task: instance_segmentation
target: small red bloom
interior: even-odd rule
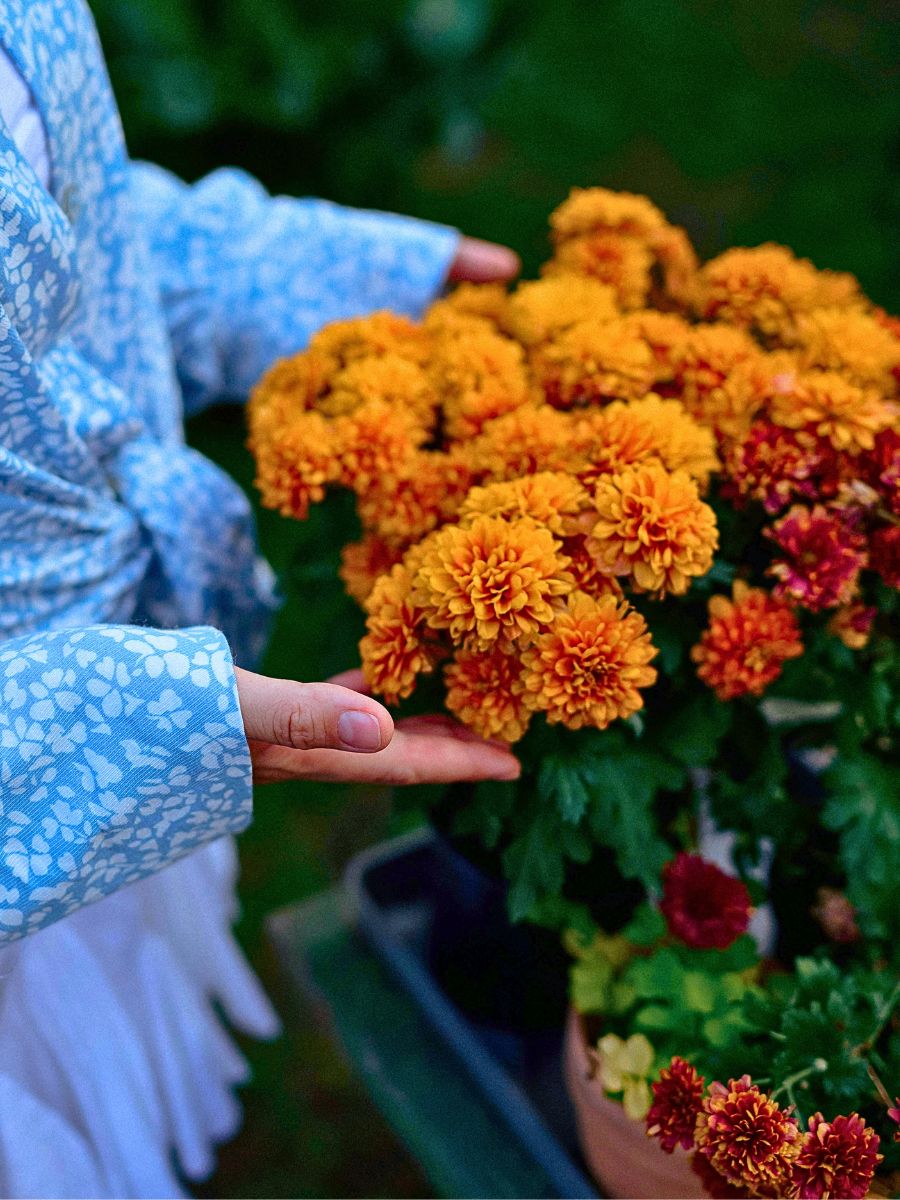
[[[869,546],[869,564],[872,570],[876,571],[888,587],[900,590],[900,526],[887,525],[877,529],[870,535]]]
[[[866,562],[865,540],[849,514],[830,511],[818,504],[811,509],[796,505],[766,533],[775,541],[782,553],[770,566],[769,572],[779,581],[773,591],[775,596],[817,612],[849,601],[855,592],[860,571]]]
[[[856,1200],[866,1196],[877,1166],[883,1157],[878,1153],[879,1137],[856,1113],[847,1116],[837,1116],[829,1123],[818,1113],[809,1119],[809,1131],[803,1138],[799,1154],[793,1164],[791,1195],[803,1200]]]
[[[900,1097],[897,1097],[895,1101],[896,1107],[892,1107],[888,1109],[888,1117],[899,1125],[900,1125]],[[895,1132],[893,1140],[896,1142],[900,1142],[900,1128]]]
[[[712,1083],[697,1121],[696,1138],[699,1151],[726,1180],[739,1186],[744,1184],[756,1195],[783,1195],[790,1184],[792,1160],[798,1155],[800,1134],[794,1119],[754,1085],[747,1074],[736,1080],[730,1080],[727,1088],[719,1083]]]
[[[726,874],[713,864],[694,854],[681,853],[663,869],[663,896],[660,907],[672,934],[691,947],[726,949],[746,930],[750,920],[751,902],[749,893],[743,882]]]
[[[652,1084],[654,1099],[646,1118],[648,1135],[659,1139],[664,1151],[671,1154],[679,1143],[686,1150],[692,1148],[697,1117],[701,1109],[704,1080],[692,1065],[682,1058],[674,1056],[669,1067],[661,1069],[659,1080]]]

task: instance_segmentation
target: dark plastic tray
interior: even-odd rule
[[[371,848],[353,859],[346,870],[345,884],[355,906],[359,927],[373,948],[409,992],[436,1031],[456,1053],[488,1099],[551,1180],[559,1197],[593,1199],[600,1195],[584,1173],[577,1146],[574,1117],[561,1073],[563,1029],[525,1030],[480,1023],[461,1012],[434,979],[429,966],[429,948],[435,915],[438,877],[442,877],[446,891],[446,875],[433,833],[421,831]]]

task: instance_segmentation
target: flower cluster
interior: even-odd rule
[[[720,543],[715,502],[758,514],[753,586],[739,579],[731,596],[712,596],[707,627],[692,653],[699,677],[722,700],[761,695],[803,648],[798,613],[825,614],[823,625],[852,649],[864,646],[875,615],[870,593],[877,575],[890,587],[900,586],[900,324],[868,303],[851,276],[819,270],[779,246],[733,249],[701,266],[685,234],[643,196],[577,188],[550,218],[553,252],[540,277],[515,287],[465,284],[432,305],[419,323],[385,312],[334,323],[316,334],[305,351],[275,364],[254,390],[249,410],[250,438],[263,503],[300,519],[335,486],[353,491],[364,537],[344,549],[341,577],[369,614],[362,661],[372,687],[391,700],[410,695],[418,676],[443,664],[449,709],[481,734],[515,741],[536,712],[572,728],[603,727],[640,709],[655,678],[653,624],[642,601],[684,596],[711,568]]]
[[[791,1110],[782,1108],[772,1095],[765,1094],[747,1074],[724,1085],[713,1081],[704,1094],[703,1079],[687,1061],[675,1056],[652,1085],[653,1102],[646,1116],[647,1134],[658,1139],[667,1154],[679,1147],[692,1152],[693,1165],[710,1196],[729,1195],[795,1197],[804,1200],[831,1200],[866,1197],[880,1159],[878,1136],[857,1113],[826,1121],[820,1112],[810,1117],[804,1132]]]

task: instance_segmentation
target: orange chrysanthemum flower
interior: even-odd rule
[[[336,418],[330,425],[331,440],[340,464],[340,481],[346,486],[362,494],[386,476],[401,474],[414,458],[426,435],[412,411],[381,401],[369,401],[349,415]]]
[[[735,581],[731,600],[719,594],[709,600],[709,626],[691,652],[692,660],[698,664],[698,676],[724,702],[744,695],[760,696],[781,673],[784,662],[801,655],[803,648],[800,631],[795,615],[788,605],[758,588],[750,588],[741,581]]]
[[[392,704],[412,693],[418,675],[432,671],[440,656],[440,649],[430,637],[411,595],[411,579],[409,570],[400,563],[378,579],[366,603],[367,614],[366,633],[360,643],[361,662],[365,677],[370,686]]]
[[[685,319],[671,312],[661,312],[654,309],[642,309],[626,314],[623,319],[623,328],[634,331],[648,344],[656,362],[656,381],[660,383],[671,381],[675,374],[675,350],[682,345],[691,333],[692,328]]]
[[[407,318],[388,311],[377,311],[368,315],[330,323],[315,333],[309,342],[309,350],[333,361],[337,368],[359,359],[394,354],[421,364],[425,362],[430,350],[430,339],[423,329]]]
[[[321,355],[307,351],[278,361],[264,374],[252,390],[247,405],[248,417],[253,425],[268,424],[277,425],[304,411],[314,408],[327,389],[331,362]]]
[[[578,474],[589,487],[601,476],[641,462],[656,460],[669,470],[684,469],[704,487],[718,464],[712,431],[694,420],[677,400],[664,400],[652,393],[644,398],[627,403],[615,402],[601,409],[588,411],[577,426],[577,445],[580,453],[588,462]]]
[[[595,495],[595,505],[598,515],[589,544],[601,568],[612,574],[629,576],[636,590],[645,592],[683,594],[688,588],[691,578],[705,574],[711,567],[718,537],[714,512],[700,499],[696,482],[684,471],[668,472],[659,465],[648,463],[599,479]]]
[[[605,729],[613,719],[628,717],[644,705],[640,689],[653,685],[658,672],[648,665],[656,653],[642,616],[610,596],[594,599],[578,591],[571,596],[550,627],[524,652],[522,682],[531,705],[547,714],[547,721],[576,729],[588,726]]]
[[[892,394],[896,389],[895,372],[900,365],[900,341],[873,316],[861,310],[832,307],[815,309],[797,318],[795,335],[802,365],[841,372],[851,380],[864,386],[876,387],[886,394]]]
[[[345,585],[347,593],[361,605],[366,601],[379,577],[392,569],[402,559],[402,552],[374,534],[367,533],[360,541],[346,544],[342,549],[339,575]]]
[[[394,353],[387,353],[381,356],[356,359],[331,375],[329,392],[317,402],[317,409],[329,418],[352,414],[368,403],[380,401],[394,407],[408,409],[425,431],[433,427],[438,398],[422,366]]]
[[[525,702],[520,679],[522,669],[519,656],[498,645],[488,653],[475,653],[465,649],[458,650],[444,672],[447,687],[446,706],[462,723],[482,737],[490,739],[496,738],[511,743],[518,741],[525,734],[532,712]]]
[[[535,372],[549,402],[561,408],[600,403],[612,399],[627,399],[643,396],[650,390],[657,374],[655,358],[646,340],[622,318],[605,322],[583,321],[562,332],[544,347],[534,361]]]
[[[438,338],[431,366],[431,374],[442,403],[446,434],[452,439],[464,439],[477,435],[488,421],[520,407],[528,401],[530,393],[522,348],[516,343],[496,333],[477,330],[462,338]]]
[[[500,326],[505,318],[509,298],[505,285],[498,283],[480,283],[462,282],[456,286],[450,294],[433,303],[429,308],[427,316],[433,328],[438,328],[443,318],[452,314],[481,318],[495,327]]]
[[[472,474],[457,452],[419,451],[405,460],[399,469],[374,479],[358,497],[357,508],[362,525],[394,545],[407,545],[430,532],[445,521],[453,518],[470,488]]]
[[[771,397],[769,404],[770,415],[775,422],[789,429],[806,429],[829,442],[837,450],[853,453],[872,450],[877,434],[893,425],[897,419],[897,410],[874,388],[865,388],[848,381],[843,375],[833,371],[810,370],[797,375]]]
[[[326,485],[339,479],[339,464],[329,423],[316,411],[297,413],[281,427],[271,426],[251,413],[249,446],[256,459],[256,483],[263,506],[302,520],[306,518],[310,504],[319,502],[324,498]]]
[[[766,377],[761,353],[751,337],[742,329],[722,324],[693,327],[682,341],[673,347],[671,354],[675,387],[682,402],[691,415],[721,432],[730,434],[743,429],[763,402]]]
[[[553,258],[541,269],[544,276],[578,274],[594,278],[613,289],[619,307],[626,310],[641,308],[646,302],[652,286],[653,255],[645,244],[633,238],[614,233],[599,232],[591,235],[571,239],[559,244]]]
[[[595,557],[589,547],[589,538],[585,535],[581,534],[563,538],[563,551],[570,561],[568,569],[575,579],[576,589],[596,599],[605,596],[611,596],[618,600],[624,599],[623,588],[617,578],[600,570]]]
[[[504,328],[527,348],[550,340],[574,325],[587,320],[598,322],[611,320],[619,315],[614,290],[596,279],[576,274],[547,275],[539,280],[521,283],[510,297],[504,318]]]
[[[478,437],[461,447],[460,451],[474,476],[482,480],[512,479],[542,471],[560,471],[568,468],[571,457],[571,420],[567,415],[551,408],[528,404],[487,423]]]
[[[539,472],[516,480],[494,483],[471,489],[459,511],[460,524],[468,524],[479,516],[500,517],[509,521],[527,516],[559,538],[576,532],[584,526],[583,515],[593,511],[590,496],[576,477],[563,472]]]
[[[567,199],[554,210],[550,217],[551,235],[555,243],[603,231],[648,240],[657,232],[667,227],[668,223],[662,211],[643,195],[614,191],[600,187],[576,188],[571,190]]]
[[[753,1084],[747,1074],[739,1079],[730,1081],[727,1088],[719,1083],[712,1083],[697,1121],[696,1138],[699,1153],[707,1158],[716,1171],[732,1184],[747,1186],[757,1194],[786,1195],[793,1161],[799,1153],[800,1134],[795,1120]]]
[[[844,285],[834,287],[835,281],[826,273],[817,271],[810,261],[798,259],[787,248],[770,243],[753,248],[732,248],[707,263],[698,271],[696,305],[699,316],[709,320],[722,320],[750,329],[766,338],[790,342],[796,334],[795,318],[798,314],[829,303],[839,303],[837,296]]]
[[[568,564],[551,532],[526,519],[510,522],[494,517],[479,517],[465,527],[450,524],[435,532],[424,546],[414,578],[413,596],[432,629],[448,629],[452,639],[473,649],[490,649],[499,638],[524,645],[552,620],[560,598],[572,591],[575,582],[566,569]]]

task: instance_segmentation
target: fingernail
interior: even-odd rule
[[[380,725],[377,719],[371,714],[359,711],[348,711],[341,714],[338,721],[337,728],[338,734],[344,745],[351,749],[368,751],[379,750],[382,745]]]

